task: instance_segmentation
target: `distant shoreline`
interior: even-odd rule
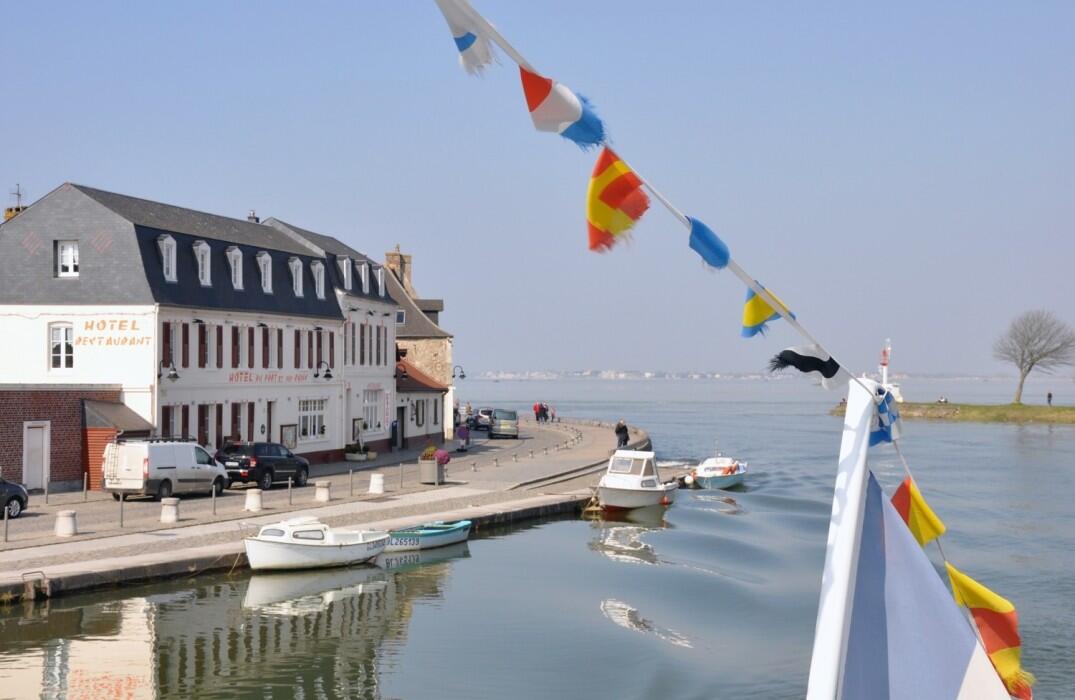
[[[1075,406],[1050,406],[1015,404],[990,404],[928,403],[904,402],[899,404],[900,418],[941,421],[996,423],[1075,424]],[[845,412],[845,405],[837,405],[830,413],[841,417]]]

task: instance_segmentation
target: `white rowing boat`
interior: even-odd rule
[[[370,561],[383,552],[390,535],[385,531],[362,530],[333,530],[313,517],[300,517],[262,527],[257,536],[246,538],[244,542],[249,565],[254,570],[306,569],[344,566]]]

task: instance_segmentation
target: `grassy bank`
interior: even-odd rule
[[[998,405],[918,403],[904,402],[899,405],[900,416],[905,419],[935,420],[969,422],[1006,423],[1075,424],[1075,406],[1052,407],[1036,405],[1008,404]],[[841,405],[832,410],[833,415],[844,415],[845,407]]]

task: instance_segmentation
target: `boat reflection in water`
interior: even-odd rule
[[[642,539],[646,533],[673,526],[664,521],[665,506],[651,506],[612,514],[606,512],[602,520],[592,521],[591,526],[597,530],[596,536],[589,541],[588,545],[590,549],[610,559],[621,563],[655,565],[659,563],[659,558],[653,547]],[[631,524],[618,524],[622,522]]]
[[[387,571],[409,571],[420,566],[425,566],[457,558],[468,558],[470,555],[467,541],[431,549],[397,552],[386,552],[379,555],[375,561],[376,565]]]
[[[673,630],[659,626],[641,616],[638,610],[627,603],[613,598],[601,601],[600,608],[604,616],[613,623],[624,628],[641,633],[650,634],[669,643],[680,647],[691,648],[692,644],[688,638]]]
[[[0,697],[61,697],[155,698],[318,697],[381,698],[384,673],[398,673],[399,655],[407,644],[410,623],[418,602],[442,600],[454,559],[470,557],[466,543],[445,548],[396,554],[385,562],[387,570],[373,565],[327,570],[207,576],[194,582],[179,580],[0,609]]]

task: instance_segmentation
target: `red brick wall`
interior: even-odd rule
[[[18,482],[22,481],[23,421],[50,421],[50,481],[81,481],[85,465],[83,450],[84,445],[82,399],[120,401],[120,390],[32,389],[0,389],[0,466],[6,479]]]

